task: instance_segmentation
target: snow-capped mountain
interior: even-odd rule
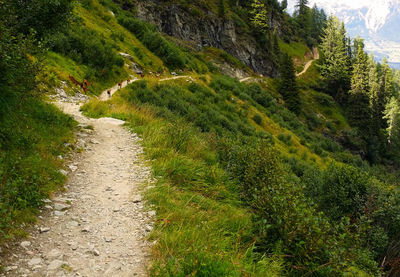
[[[310,0],[310,6],[317,4],[318,7],[322,7],[329,14],[335,15],[344,22],[351,37],[359,36],[365,39],[366,45],[366,49],[371,52],[379,59],[384,57],[388,57],[390,62],[396,63],[400,63],[400,0],[314,0]],[[297,0],[289,0],[289,10],[292,10]]]

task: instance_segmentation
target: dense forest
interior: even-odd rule
[[[160,10],[173,6],[198,21],[213,19],[223,24],[232,23],[239,41],[242,35],[252,39],[273,68],[271,76],[262,76],[238,56],[213,46],[194,47],[184,40],[163,33],[154,25],[138,18],[141,1],[123,0],[33,0],[0,2],[0,158],[0,246],[24,236],[24,227],[34,222],[43,199],[61,187],[66,177],[58,171],[64,164],[58,157],[72,150],[76,122],[51,104],[48,97],[64,82],[70,86],[69,94],[76,94],[67,76],[72,75],[94,82],[88,93],[92,96],[82,109],[86,115],[95,118],[107,116],[125,120],[129,128],[140,135],[157,181],[156,186],[147,193],[146,200],[157,209],[157,223],[148,240],[153,241],[151,275],[158,276],[397,276],[400,272],[400,187],[399,179],[400,143],[400,72],[390,68],[386,59],[380,62],[367,54],[362,38],[349,38],[343,23],[316,6],[310,8],[307,0],[299,0],[293,15],[287,14],[287,1],[251,0],[155,1]],[[132,62],[144,72],[145,78],[126,87],[105,103],[95,97],[103,90],[135,73],[126,65]],[[245,81],[220,73],[223,66],[246,72],[249,79]],[[169,76],[171,72],[192,78],[158,82],[156,74]],[[303,75],[297,75],[308,61],[313,63]],[[319,60],[309,56],[314,47],[319,50]],[[120,52],[127,52],[131,58],[127,60]]]

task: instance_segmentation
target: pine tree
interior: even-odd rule
[[[351,94],[369,94],[369,62],[368,57],[364,50],[364,45],[362,41],[355,40],[355,44],[358,47],[357,52],[356,60],[353,66],[353,74],[351,80]]]
[[[281,12],[285,11],[287,9],[288,5],[288,1],[287,0],[283,0],[280,5],[280,8]]]
[[[372,160],[376,160],[377,152],[377,148],[375,147],[377,138],[373,131],[372,112],[370,104],[370,97],[369,92],[370,88],[369,83],[369,64],[368,57],[363,48],[363,43],[356,42],[358,47],[356,60],[353,66],[353,74],[351,80],[351,86],[350,95],[348,100],[347,107],[351,125],[358,128],[361,138],[367,143],[366,154],[370,161]]]
[[[387,139],[389,146],[389,152],[397,158],[399,158],[400,154],[400,105],[398,100],[394,97],[392,97],[386,106],[384,118],[387,122]]]
[[[320,65],[321,73],[327,85],[327,90],[332,96],[337,97],[339,91],[346,91],[349,89],[350,75],[350,65],[348,48],[347,43],[347,36],[345,31],[339,21],[336,17],[330,17],[323,32],[322,42],[320,46],[322,57],[322,65]]]
[[[276,62],[279,63],[281,54],[279,46],[279,40],[276,29],[273,33],[272,48],[273,54]]]
[[[313,41],[313,43],[320,43],[321,41],[321,36],[325,27],[327,19],[327,17],[323,9],[317,9],[319,8],[315,5],[314,5],[311,11],[311,37]]]
[[[299,26],[299,32],[301,37],[304,38],[307,43],[307,44],[311,45],[312,44],[311,37],[311,27],[312,21],[310,8],[306,5],[308,5],[308,0],[298,0],[296,7],[295,15],[295,19]]]
[[[264,3],[260,0],[253,0],[252,4],[251,5],[252,8],[250,12],[251,16],[251,21],[255,27],[259,29],[261,32],[265,32],[269,29],[268,18],[268,14],[267,9]]]
[[[280,73],[279,87],[278,88],[279,92],[283,97],[288,108],[290,110],[297,114],[301,113],[300,112],[300,102],[299,91],[297,86],[294,66],[292,58],[288,54],[283,54],[281,58]]]

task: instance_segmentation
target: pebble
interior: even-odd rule
[[[19,267],[17,266],[9,266],[5,268],[6,273],[7,272],[15,270]]]
[[[67,204],[57,203],[54,204],[54,209],[58,211],[64,211],[70,208],[71,206]]]
[[[58,211],[54,211],[54,216],[58,216],[59,217],[65,215],[65,212]]]
[[[38,257],[35,257],[28,261],[28,265],[31,267],[39,264],[42,263],[42,259]]]
[[[67,264],[63,261],[59,260],[54,260],[48,265],[47,270],[52,271],[53,271],[59,268],[64,264]]]
[[[106,237],[105,240],[105,242],[112,242],[112,238],[108,237]]]
[[[93,144],[100,144],[100,142],[95,139],[91,139],[90,142]]]
[[[70,221],[69,224],[69,226],[76,227],[80,226],[78,225],[80,224],[76,221]]]
[[[90,232],[90,227],[88,226],[84,226],[86,227],[82,228],[81,232]]]
[[[50,231],[50,228],[48,227],[40,227],[39,229],[40,233],[44,233]]]
[[[64,255],[57,249],[52,249],[51,251],[46,254],[46,258],[49,259],[53,259],[60,258]]]
[[[67,176],[68,174],[68,172],[62,169],[59,170],[59,171],[62,175]]]
[[[148,214],[149,217],[154,217],[156,214],[156,212],[154,211],[149,211]]]
[[[70,165],[68,166],[71,171],[74,172],[78,169],[78,167],[74,165]]]
[[[23,241],[20,243],[21,247],[25,248],[30,246],[31,244],[31,242],[29,241]]]
[[[137,197],[136,195],[132,201],[134,203],[138,203],[142,201],[142,200],[141,196],[137,195]]]

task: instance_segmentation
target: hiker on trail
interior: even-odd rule
[[[118,83],[119,90],[120,89],[122,88],[122,82]]]
[[[129,79],[127,79],[127,84],[129,84],[131,80]]]
[[[110,98],[111,96],[111,90],[107,90],[108,97]]]
[[[144,73],[142,71],[141,76],[141,78],[144,78]]]

